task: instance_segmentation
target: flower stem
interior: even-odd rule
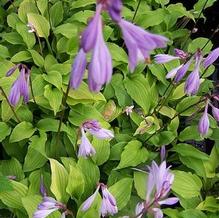
[[[135,12],[132,19],[132,21],[133,23],[135,19],[139,8],[142,0],[139,0],[138,3],[137,7],[136,8]]]
[[[46,43],[50,53],[53,55],[53,52],[50,44],[47,37],[46,39],[45,37]]]
[[[2,93],[2,94],[5,98],[14,115],[18,123],[22,122],[21,121],[18,117],[13,107],[10,103],[8,98],[5,92],[1,86],[0,89]]]
[[[57,134],[57,143],[58,143],[60,136],[61,128],[64,117],[65,111],[66,107],[65,109],[67,103],[67,99],[70,89],[70,81],[69,81],[66,92],[64,96],[63,103],[63,107],[65,108],[63,108],[59,122],[59,124]]]
[[[31,73],[29,79],[30,83],[30,87],[33,100],[36,105],[36,102],[33,90],[32,82]]]

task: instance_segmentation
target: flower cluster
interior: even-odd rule
[[[173,174],[169,172],[169,166],[167,169],[166,165],[166,161],[163,161],[159,167],[153,160],[151,167],[149,167],[149,172],[147,186],[147,191],[146,198],[145,202],[138,203],[136,207],[136,216],[137,218],[141,218],[146,213],[154,215],[155,218],[162,218],[163,216],[162,210],[160,208],[161,205],[172,205],[178,202],[178,198],[174,197],[170,197],[170,198],[167,197],[171,189],[172,184],[174,180],[174,176]]]
[[[122,3],[121,0],[97,0],[96,12],[94,16],[89,23],[82,35],[80,49],[78,53],[72,66],[72,69],[70,81],[70,86],[75,89],[78,88],[83,78],[84,73],[87,65],[86,54],[91,51],[92,53],[91,61],[88,67],[88,82],[90,90],[93,91],[98,92],[104,84],[109,82],[111,80],[112,72],[112,59],[109,51],[103,37],[103,27],[101,13],[103,10],[107,11],[114,22],[116,22],[121,29],[126,46],[128,50],[129,56],[129,68],[132,72],[137,64],[139,60],[144,60],[148,58],[151,51],[157,48],[162,48],[166,46],[168,39],[160,35],[152,34],[137,26],[121,18]]]
[[[16,106],[16,105],[19,101],[21,96],[23,96],[23,100],[25,104],[26,103],[29,101],[29,84],[30,70],[23,64],[18,64],[11,68],[6,74],[7,77],[11,76],[15,71],[17,69],[18,69],[20,73],[18,77],[13,84],[10,91],[9,97],[9,101],[11,105]]]
[[[102,199],[100,211],[101,216],[104,217],[108,215],[114,215],[118,212],[117,203],[116,205],[116,200],[112,194],[111,194],[107,188],[107,186],[102,183],[100,183],[97,187],[97,188],[93,195],[90,196],[82,205],[82,211],[86,211],[90,208],[96,197],[98,193],[100,188],[101,188],[102,195]]]
[[[184,62],[183,63],[183,64],[171,70],[166,76],[166,78],[173,78],[174,76],[174,82],[177,83],[179,82],[183,79],[194,60],[195,64],[194,69],[189,75],[186,80],[185,85],[185,93],[189,95],[195,95],[198,91],[200,84],[200,75],[199,75],[201,64],[206,70],[219,56],[219,48],[215,48],[206,58],[204,58],[200,49],[197,50],[195,54],[190,57],[189,58],[189,54],[181,50],[177,49],[175,49],[175,56],[164,54],[160,54],[155,56],[155,62],[159,64],[167,63],[167,62],[178,59]]]
[[[208,132],[210,123],[209,120],[208,113],[208,109],[209,105],[211,106],[212,110],[212,114],[214,118],[218,123],[219,121],[219,109],[213,105],[213,104],[208,101],[210,100],[207,100],[207,103],[206,103],[204,112],[199,121],[198,128],[199,134],[200,132],[201,136],[205,136]],[[217,98],[217,97],[215,99],[219,100]]]
[[[87,157],[94,155],[96,152],[94,148],[88,139],[85,133],[85,132],[89,132],[92,135],[100,139],[110,139],[114,137],[114,136],[113,132],[104,128],[101,128],[100,124],[98,121],[94,120],[88,120],[82,124],[81,131],[81,135],[82,135],[81,139],[81,143],[79,147],[78,156]]]

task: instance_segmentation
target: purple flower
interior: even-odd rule
[[[100,212],[103,217],[107,215],[113,215],[117,213],[118,211],[118,210],[115,198],[114,197],[108,190],[105,184],[100,183],[97,188],[93,195],[91,195],[82,205],[81,211],[86,211],[90,208],[96,197],[101,186],[102,195],[102,199]]]
[[[183,65],[180,65],[180,66],[173,69],[169,72],[168,73],[166,76],[167,79],[172,78],[174,78],[178,71],[179,70],[181,69]]]
[[[44,176],[41,176],[40,181],[40,192],[43,197],[46,197],[47,196],[46,187],[44,186],[43,177]]]
[[[84,157],[86,158],[95,154],[96,152],[94,148],[91,144],[87,137],[86,136],[86,135],[83,128],[81,128],[81,132],[82,136],[81,139],[81,143],[79,147],[78,156],[78,157],[82,156],[80,157]]]
[[[199,78],[200,65],[202,60],[202,56],[197,53],[196,58],[195,68],[194,70],[188,77],[185,84],[185,93],[189,94],[187,95],[192,95],[196,94],[199,88],[200,84],[200,76]]]
[[[125,107],[124,113],[125,112],[127,116],[130,116],[133,111],[134,105],[130,106]]]
[[[159,54],[155,56],[155,61],[157,64],[161,64],[169,62],[173,60],[179,59],[179,57],[166,54]]]
[[[138,203],[136,206],[135,210],[135,214],[137,217],[135,218],[141,218],[143,216],[143,212],[145,208],[144,206],[144,202],[140,202],[142,203]]]
[[[215,107],[212,105],[211,104],[212,110],[212,112],[213,116],[218,123],[219,121],[219,109]]]
[[[62,209],[60,210],[66,210],[66,206],[60,202],[56,201],[54,198],[50,197],[44,197],[43,200],[38,206],[37,210],[34,212],[33,217],[34,218],[43,218],[47,217],[47,216],[55,211]]]
[[[176,56],[183,60],[187,58],[188,58],[188,53],[187,53],[180,49],[175,48],[174,51]]]
[[[77,56],[76,57],[74,62],[72,66],[71,76],[70,81],[70,85],[73,89],[77,89],[82,81],[83,77],[86,67],[87,62],[86,59],[86,54],[83,49],[80,49],[80,50]]]
[[[212,51],[211,52],[205,59],[203,63],[204,67],[206,68],[210,66],[210,65],[216,61],[219,56],[219,48],[217,48]]]
[[[164,144],[160,149],[160,153],[161,161],[162,162],[165,160],[166,156],[166,148]]]
[[[167,44],[168,39],[162,36],[154,34],[152,34],[137,26],[123,19],[122,18],[118,24],[122,31],[123,36],[129,55],[129,70],[133,72],[138,62],[139,61],[143,61],[148,58],[149,58],[149,53],[153,50],[157,48],[161,48],[166,47],[166,42]]]
[[[20,74],[16,81],[13,84],[10,91],[9,97],[9,101],[11,105],[16,106],[21,96],[23,96],[23,100],[25,104],[26,103],[29,101],[29,81],[30,71],[25,65],[21,64],[20,64],[16,66],[18,67],[14,67],[9,70],[6,75],[6,76],[10,76],[11,75],[15,72],[16,68],[18,68],[20,72]]]
[[[163,218],[163,213],[161,209],[157,208],[153,208],[152,210],[154,215],[154,218]]]
[[[82,209],[82,211],[86,211],[90,208],[96,197],[99,191],[100,185],[98,185],[96,190],[93,195],[91,195],[82,205],[81,211]]]
[[[114,137],[114,136],[113,132],[104,128],[101,128],[101,127],[98,121],[94,120],[89,120],[85,122],[84,121],[83,126],[84,130],[87,131],[94,136],[100,139],[110,139]]]
[[[207,110],[208,112],[208,102],[205,107],[205,110],[199,122],[198,126],[198,130],[201,135],[204,136],[208,133],[209,127],[209,120]]]
[[[176,83],[180,82],[185,75],[189,68],[193,60],[193,58],[192,58],[178,70],[175,77],[174,82]]]
[[[102,30],[102,21],[100,18],[98,24],[97,34],[95,37],[96,41],[93,50],[91,61],[89,65],[88,81],[90,90],[96,92],[100,91],[101,87],[106,83],[107,83],[111,80],[112,74],[112,59],[109,51],[104,41]]]
[[[116,201],[113,195],[110,193],[105,185],[102,185],[101,188],[102,192],[102,196],[101,213],[104,218],[107,215],[116,215],[114,214],[118,213],[118,209],[117,206]]]

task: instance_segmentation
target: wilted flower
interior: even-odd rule
[[[18,68],[20,72],[20,74],[16,80],[13,84],[10,91],[9,97],[9,101],[11,105],[16,106],[21,96],[23,96],[23,100],[25,104],[26,103],[29,101],[29,81],[30,71],[26,66],[22,64],[19,64],[9,70],[6,75],[7,76],[11,76],[15,71]]]
[[[198,126],[198,130],[201,135],[204,136],[208,133],[209,128],[209,124],[208,111],[208,102],[205,107],[205,108],[204,112],[199,122]]]
[[[82,124],[81,131],[82,136],[81,141],[79,148],[78,156],[87,157],[94,155],[96,152],[93,146],[92,146],[85,133],[85,131],[90,133],[92,135],[100,139],[110,139],[114,137],[114,135],[112,131],[106,129],[101,127],[99,122],[95,120],[88,120]]]
[[[36,30],[33,24],[32,23],[28,23],[27,26],[28,27],[29,27],[28,33],[29,31],[29,33],[36,32]]]
[[[204,60],[203,66],[206,68],[210,66],[212,64],[218,59],[219,55],[219,48],[217,48],[212,51],[211,52]]]
[[[174,180],[174,176],[173,174],[169,172],[169,166],[167,169],[165,160],[162,162],[160,166],[158,166],[153,160],[151,167],[149,167],[149,172],[147,186],[147,191],[146,198],[145,202],[139,203],[136,208],[136,217],[141,218],[144,213],[146,212],[154,215],[155,218],[160,217],[158,218],[162,218],[163,216],[162,210],[158,207],[161,205],[172,205],[178,202],[178,198],[174,197],[169,198],[167,197],[169,193]]]
[[[43,201],[39,204],[37,210],[34,212],[33,217],[34,218],[44,218],[46,217],[55,211],[60,210],[66,211],[67,210],[66,206],[62,203],[55,200],[54,198],[50,197],[43,197]],[[63,212],[62,217],[65,217],[65,213],[64,214]]]
[[[82,205],[82,211],[86,211],[90,208],[96,197],[98,193],[100,188],[101,188],[102,194],[102,199],[100,212],[103,217],[104,217],[107,215],[113,215],[119,212],[117,207],[116,200],[112,194],[111,194],[107,188],[107,186],[102,183],[101,183],[99,184],[98,184],[97,188],[93,195],[90,196]]]

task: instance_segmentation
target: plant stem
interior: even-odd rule
[[[39,44],[40,50],[40,54],[43,55],[42,45],[40,39],[40,38],[37,32],[36,31],[36,36]]]
[[[134,15],[133,16],[132,21],[133,23],[135,19],[139,8],[141,3],[141,0],[139,0],[138,3],[138,4],[135,11]]]
[[[50,53],[53,55],[53,52],[50,44],[47,37],[46,39],[45,37],[46,43]]]
[[[33,90],[32,82],[31,73],[29,79],[31,92],[34,103],[36,104],[36,102]]]
[[[63,103],[63,107],[64,107],[62,111],[61,117],[60,117],[58,129],[57,134],[57,143],[58,143],[60,136],[61,128],[64,117],[65,111],[66,107],[65,109],[67,103],[67,99],[70,89],[70,81],[69,81],[66,92],[64,96]]]
[[[193,104],[186,108],[182,111],[178,113],[177,113],[172,117],[170,121],[174,120],[175,118],[184,112],[193,107],[196,106],[196,105],[201,103],[205,101],[207,99],[203,99],[198,102],[194,104]],[[167,122],[166,124],[161,127],[161,128],[156,131],[144,141],[144,143],[148,142],[152,137],[162,131],[167,125]]]
[[[18,117],[13,107],[10,103],[8,98],[5,92],[1,86],[0,85],[0,89],[7,102],[13,113],[18,123],[22,122],[21,121]]]

